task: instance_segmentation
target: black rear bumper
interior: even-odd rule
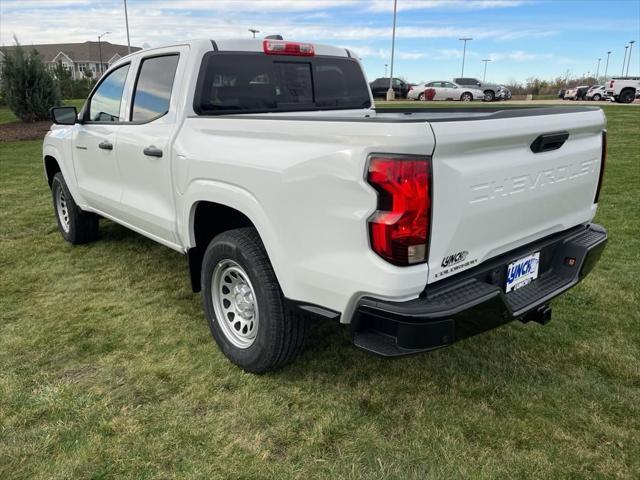
[[[354,344],[363,349],[385,356],[398,356],[427,351],[447,346],[459,340],[491,329],[516,319],[533,319],[545,324],[550,318],[550,310],[546,303],[578,283],[591,271],[597,262],[607,242],[607,232],[602,226],[589,223],[537,241],[485,262],[474,268],[429,286],[417,299],[405,302],[393,302],[364,297],[360,301],[354,321]],[[525,286],[506,294],[503,289],[507,264],[536,251],[540,251],[539,278]]]

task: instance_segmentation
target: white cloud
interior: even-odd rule
[[[522,0],[399,0],[397,6],[398,11],[409,10],[442,9],[469,10],[496,8],[514,7],[522,5],[529,2]],[[393,11],[393,0],[374,0],[370,2],[369,10],[381,12]]]
[[[519,63],[524,62],[533,61],[550,60],[554,58],[553,54],[543,53],[545,54],[527,52],[520,50],[515,51],[498,53],[491,53],[486,57],[494,61],[505,61],[505,60]]]

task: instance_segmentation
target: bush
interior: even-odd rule
[[[95,82],[92,77],[92,73],[89,69],[85,71],[82,79],[74,80],[70,71],[63,64],[58,64],[51,70],[57,82],[62,98],[67,99],[86,98]]]
[[[28,54],[16,39],[16,48],[11,51],[5,51],[2,69],[3,76],[2,81],[2,95],[11,111],[24,122],[32,122],[40,120],[46,120],[50,118],[49,109],[54,106],[60,104],[60,93],[57,83],[42,61],[38,53],[34,50]]]

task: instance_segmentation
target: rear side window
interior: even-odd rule
[[[354,59],[337,57],[313,57],[295,58],[284,56],[238,53],[211,53],[205,55],[200,72],[194,103],[195,112],[204,115],[212,115],[230,113],[253,113],[331,109],[364,108],[370,106],[369,89],[358,63]]]
[[[178,62],[179,55],[172,55],[153,57],[144,59],[141,64],[133,96],[131,115],[131,121],[146,122],[154,120],[165,115],[169,109],[172,88]]]

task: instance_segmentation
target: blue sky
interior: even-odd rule
[[[612,51],[609,66],[609,74],[621,74],[624,46],[631,40],[640,41],[640,0],[583,1],[517,0],[398,0],[398,9],[395,74],[411,81],[449,79],[460,75],[462,47],[459,37],[473,37],[467,48],[465,76],[482,76],[482,59],[490,58],[487,79],[499,82],[521,81],[531,76],[550,78],[568,73],[573,76],[596,72],[598,57],[603,58],[599,73],[603,73],[608,50]],[[191,38],[228,38],[249,36],[248,28],[257,28],[264,34],[281,33],[286,39],[324,43],[349,47],[360,55],[370,80],[383,74],[390,57],[393,0],[128,0],[132,45],[155,46]],[[13,33],[24,44],[87,41],[107,30],[113,32],[104,38],[114,43],[126,43],[122,0],[1,0],[0,5],[0,41],[6,45],[12,43]],[[629,73],[640,74],[640,48],[635,43]]]

